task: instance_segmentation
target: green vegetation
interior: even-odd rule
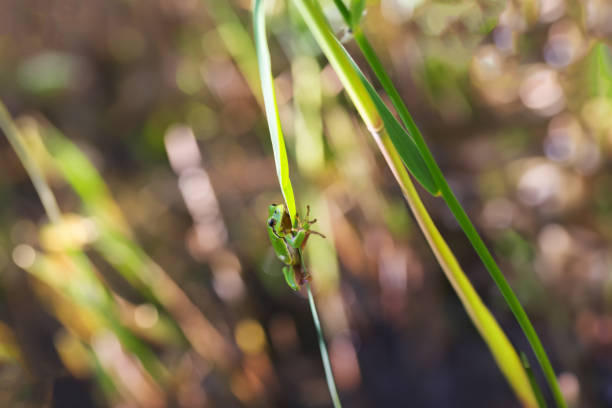
[[[606,354],[611,343],[612,299],[612,203],[607,172],[612,156],[612,55],[609,38],[612,10],[605,2],[436,0],[401,1],[305,0],[114,2],[93,0],[67,9],[61,4],[11,5],[0,19],[0,168],[0,403],[8,407],[266,407],[471,406],[578,407],[608,406]]]

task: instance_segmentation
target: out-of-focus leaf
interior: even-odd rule
[[[55,52],[44,52],[27,59],[18,67],[17,76],[20,85],[26,90],[32,93],[39,94],[47,94],[61,92],[70,88],[77,72],[78,65],[77,60],[74,56],[67,54]]]
[[[596,43],[588,57],[587,67],[588,89],[591,97],[601,97],[612,98],[612,56],[609,48],[603,43]]]
[[[366,2],[365,0],[352,0],[351,3],[351,8],[350,12],[351,18],[351,22],[352,26],[359,24],[364,13]]]
[[[139,359],[144,367],[159,384],[163,384],[168,376],[168,372],[151,349],[143,342],[132,334],[122,323],[114,300],[110,293],[99,281],[94,267],[83,252],[73,251],[74,252],[46,255],[40,252],[36,255],[34,263],[26,270],[58,293],[61,297],[79,310],[85,310],[93,316],[99,322],[115,333],[123,345]],[[103,330],[99,325],[98,330]]]
[[[164,312],[160,315],[158,325],[163,325],[174,340],[182,340],[184,335],[203,356],[214,361],[221,366],[227,366],[228,350],[224,339],[203,314],[198,311],[185,294],[163,270],[154,262],[131,236],[131,232],[101,175],[89,159],[76,145],[54,128],[49,126],[44,129],[44,142],[52,157],[54,165],[58,167],[62,175],[80,197],[88,214],[96,221],[96,238],[92,243],[93,248],[151,303]],[[167,311],[173,316],[177,323],[165,317]],[[188,314],[190,317],[188,325],[185,318]]]
[[[440,35],[456,35],[454,29],[459,27],[468,31],[465,34],[487,35],[485,34],[494,27],[499,15],[507,4],[502,0],[481,1],[471,0],[456,1],[452,2],[438,0],[425,2],[415,9],[414,19],[425,34],[437,36]]]
[[[100,217],[102,222],[109,226],[125,230],[126,225],[119,209],[112,199],[106,183],[88,157],[72,142],[51,126],[46,126],[44,130],[43,140],[45,146],[53,158],[54,165],[58,167],[63,176],[81,198],[85,206],[90,213]]]

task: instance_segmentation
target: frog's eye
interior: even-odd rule
[[[268,220],[268,224],[270,227],[274,227],[276,223],[276,220],[273,218],[272,218]]]

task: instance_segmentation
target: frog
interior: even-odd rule
[[[313,234],[318,235],[324,238],[326,237],[322,234],[309,228],[315,223],[317,219],[309,220],[310,210],[310,206],[307,206],[307,213],[305,219],[302,221],[297,213],[293,224],[290,215],[284,204],[273,204],[268,207],[269,216],[267,221],[268,235],[274,250],[277,257],[284,265],[282,270],[286,282],[291,289],[295,291],[299,290],[302,285],[311,280],[311,277],[305,266],[303,261],[302,252],[309,238]]]

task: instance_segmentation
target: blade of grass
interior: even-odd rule
[[[559,407],[565,407],[566,405],[558,384],[556,376],[546,352],[531,322],[516,295],[509,284],[465,211],[448,184],[417,126],[371,45],[363,33],[360,27],[352,27],[355,39],[367,61],[389,96],[400,117],[417,145],[426,163],[428,168],[441,192],[442,197],[490,274],[503,296],[523,331],[530,344],[543,371],[556,402]]]
[[[473,323],[487,345],[500,370],[504,375],[517,396],[526,407],[536,407],[536,399],[529,384],[527,376],[516,351],[503,331],[472,285],[450,248],[440,233],[420,198],[416,189],[398,154],[388,136],[382,134],[373,135],[381,151],[400,186],[405,197],[423,233],[437,260],[460,300]]]
[[[255,36],[255,42],[266,114],[272,142],[278,177],[288,210],[293,221],[296,215],[296,208],[292,185],[289,176],[289,168],[281,126],[273,83],[269,50],[266,36],[264,0],[255,0],[253,11],[253,20]],[[341,403],[338,395],[324,338],[314,300],[309,283],[307,283],[306,288],[313,320],[317,334],[326,380],[332,401],[335,408],[341,408]]]
[[[386,130],[401,158],[403,162],[412,174],[429,193],[435,196],[439,195],[440,192],[423,159],[414,141],[402,127],[384,103],[376,91],[356,65],[351,58],[352,65],[358,73],[360,79],[366,88],[376,107],[383,121]]]
[[[356,25],[360,22],[364,12],[366,3],[366,0],[351,0],[350,5],[351,9],[350,12],[350,20],[352,25]]]
[[[168,371],[152,350],[122,324],[114,301],[111,295],[98,279],[93,266],[85,254],[80,251],[67,251],[63,253],[47,255],[40,253],[36,255],[34,264],[26,270],[31,274],[55,290],[76,307],[88,310],[101,321],[105,322],[105,326],[116,334],[122,345],[139,359],[145,369],[159,385],[167,384],[169,376]]]
[[[341,408],[341,404],[335,383],[327,349],[314,299],[309,282],[306,286],[309,303],[317,335],[320,350],[329,391],[335,408]]]
[[[414,142],[403,129],[397,120],[391,113],[370,84],[356,67],[346,51],[333,35],[317,4],[309,3],[308,7],[312,9],[313,13],[301,13],[316,40],[327,56],[329,61],[343,84],[351,84],[345,88],[371,133],[384,128],[390,135],[405,164],[425,189],[433,195],[438,195],[438,189]],[[300,10],[308,1],[297,1],[296,4]]]
[[[98,280],[86,255],[80,251],[69,251],[64,255],[64,262],[48,262],[49,257],[38,256],[30,271],[43,281],[50,282],[52,287],[66,294],[67,298],[84,307],[92,309],[105,318],[111,328],[117,335],[125,346],[139,358],[142,364],[152,377],[161,384],[166,383],[167,371],[154,353],[147,346],[125,329],[113,312],[113,301],[110,295]],[[25,168],[33,183],[49,219],[54,224],[61,225],[62,217],[56,199],[36,161],[29,150],[3,103],[0,100],[0,126]],[[77,268],[80,285],[74,280],[64,280],[64,268],[68,267]],[[54,269],[54,273],[48,272]]]
[[[61,213],[55,197],[45,180],[42,172],[36,162],[29,154],[9,113],[4,104],[0,100],[0,127],[5,134],[16,154],[26,170],[38,194],[47,215],[50,221],[55,223],[61,221]]]
[[[256,50],[266,115],[272,143],[277,174],[285,201],[293,223],[295,219],[296,207],[293,190],[289,176],[289,169],[288,162],[275,93],[271,65],[271,59],[267,39],[265,24],[265,9],[263,0],[256,0],[254,4],[253,15],[253,25],[254,29]]]
[[[253,47],[250,36],[233,7],[231,2],[220,1],[216,3],[214,7],[208,7],[207,10],[211,15],[214,18],[219,36],[228,51],[231,55],[240,71],[244,77],[252,93],[261,107],[263,107],[262,93],[256,65],[256,53]]]
[[[536,396],[539,408],[547,408],[547,405],[541,390],[536,380],[533,372],[531,368],[531,365],[525,353],[522,350],[520,353],[521,360],[526,371],[532,388]]]
[[[83,204],[85,212],[97,220],[98,236],[92,244],[93,248],[150,302],[157,306],[164,315],[169,314],[174,320],[168,319],[176,333],[184,336],[201,356],[227,370],[231,365],[231,358],[233,351],[222,335],[173,280],[142,248],[133,237],[120,209],[104,180],[96,168],[86,155],[57,129],[49,125],[41,127],[41,138],[55,167],[80,198]]]
[[[448,247],[433,224],[416,191],[403,165],[396,147],[390,140],[385,128],[377,129],[370,125],[380,120],[375,109],[364,114],[358,109],[364,121],[377,142],[405,195],[429,243],[450,280],[464,283],[460,290],[456,290],[477,327],[487,342],[496,360],[523,403],[528,406],[535,406],[535,398],[516,352],[493,318],[489,320],[485,316],[490,316],[490,312],[484,307],[476,293],[466,289],[469,281],[457,263]],[[335,70],[346,69],[356,72],[342,46],[333,35],[317,3],[306,0],[294,0],[309,28]],[[351,98],[355,95],[363,95],[364,92],[350,91],[354,88],[366,89],[357,75],[353,76],[349,73],[337,73]],[[340,9],[342,15],[348,15],[347,10]],[[334,60],[338,59],[345,60],[346,64]],[[481,313],[470,313],[470,308]],[[368,106],[362,101],[360,106]]]

